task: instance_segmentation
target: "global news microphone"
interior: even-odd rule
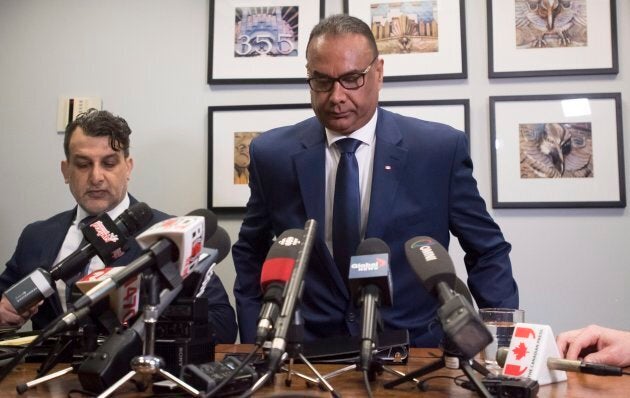
[[[79,277],[107,266],[125,266],[143,252],[133,238],[129,240],[127,250],[113,262],[105,264],[95,255],[78,274],[54,282],[55,293],[18,314],[3,293],[23,278],[39,268],[47,270],[76,251],[83,243],[83,235],[80,228],[80,222],[90,216],[95,216],[106,212],[113,221],[138,200],[128,193],[128,184],[134,164],[129,152],[131,130],[124,119],[104,110],[91,109],[79,116],[66,127],[63,146],[65,157],[61,162],[61,170],[64,180],[76,202],[73,208],[41,221],[37,221],[26,226],[19,237],[15,251],[0,276],[0,325],[21,326],[30,318],[34,329],[43,329],[56,317],[65,311],[68,287]],[[209,320],[215,326],[217,342],[232,343],[236,337],[236,326],[234,310],[230,305],[224,287],[215,274],[205,290],[209,303]],[[152,216],[141,232],[156,223],[171,217],[165,213],[152,208]]]

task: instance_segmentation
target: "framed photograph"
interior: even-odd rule
[[[470,141],[469,126],[469,99],[452,99],[450,100],[439,100],[397,101],[382,101],[378,104],[385,109],[406,116],[414,117],[420,119],[446,124],[459,130],[465,133]]]
[[[273,128],[297,123],[314,115],[310,104],[287,104],[283,105],[225,106],[208,107],[209,116],[208,127],[209,132],[208,143],[208,208],[216,212],[244,210],[250,195],[248,166],[249,166],[249,146],[253,138]]]
[[[621,104],[621,93],[584,94],[490,97],[491,148],[492,160],[492,203],[494,208],[587,208],[626,207]]]
[[[488,47],[489,61],[489,78],[601,74],[618,74],[618,65],[616,13],[615,0],[558,0],[554,1],[516,0],[487,0]]]
[[[305,51],[310,32],[324,15],[324,0],[210,0],[209,24],[208,83],[215,84],[301,83],[306,80]]]
[[[412,0],[406,1],[394,0],[344,0],[344,12],[361,19],[371,26],[381,56],[385,62],[384,82],[443,79],[467,79],[467,71],[464,0]]]

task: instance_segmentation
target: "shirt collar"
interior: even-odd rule
[[[344,135],[327,128],[326,129],[326,135],[327,143],[329,148],[337,141],[341,139],[348,138],[353,138],[358,140],[365,144],[370,145],[373,141],[375,134],[375,130],[376,128],[378,111],[375,109],[374,113],[371,119],[363,126],[357,130],[348,135]]]
[[[126,194],[121,202],[111,210],[107,212],[108,215],[113,221],[127,209],[129,208],[130,204],[130,199],[128,194]],[[73,224],[77,225],[80,221],[89,216],[88,212],[78,205],[75,219]]]

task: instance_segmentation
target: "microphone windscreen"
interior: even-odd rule
[[[269,283],[276,281],[285,283],[290,279],[293,269],[301,248],[304,237],[304,230],[298,229],[290,229],[283,232],[272,245],[263,264],[261,272],[261,286],[264,291]]]
[[[389,264],[390,250],[388,245],[380,239],[376,238],[369,238],[362,241],[357,248],[356,255],[351,257],[348,278],[348,282],[352,299],[358,306],[364,294],[364,288],[371,285],[376,287],[379,291],[380,303],[384,306],[392,306],[392,285],[391,272]]]
[[[205,208],[201,208],[192,211],[186,215],[189,216],[199,216],[204,217],[205,221],[204,234],[206,241],[215,233],[218,225],[217,216],[211,211]]]
[[[220,262],[229,254],[231,246],[231,241],[229,236],[225,229],[218,225],[214,234],[206,239],[204,246],[208,248],[217,249],[219,253],[215,262],[218,264]]]
[[[435,289],[439,282],[444,282],[451,288],[455,286],[456,277],[454,265],[446,249],[438,242],[432,238],[425,236],[411,238],[405,244],[405,251],[406,257],[411,267],[428,291],[436,294]]]
[[[134,235],[147,225],[151,220],[153,216],[153,213],[150,207],[144,202],[138,202],[138,203],[131,204],[127,210],[120,214],[116,221],[120,221],[127,230],[127,235]]]
[[[361,242],[357,248],[356,255],[386,254],[390,255],[390,250],[388,245],[382,240],[378,238],[367,238]]]

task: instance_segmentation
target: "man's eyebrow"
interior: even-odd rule
[[[312,71],[310,74],[311,77],[324,78],[328,78],[335,79],[341,77],[357,74],[361,74],[359,73],[363,72],[355,69],[347,72],[337,77],[336,78],[326,74],[320,72],[316,70]]]

